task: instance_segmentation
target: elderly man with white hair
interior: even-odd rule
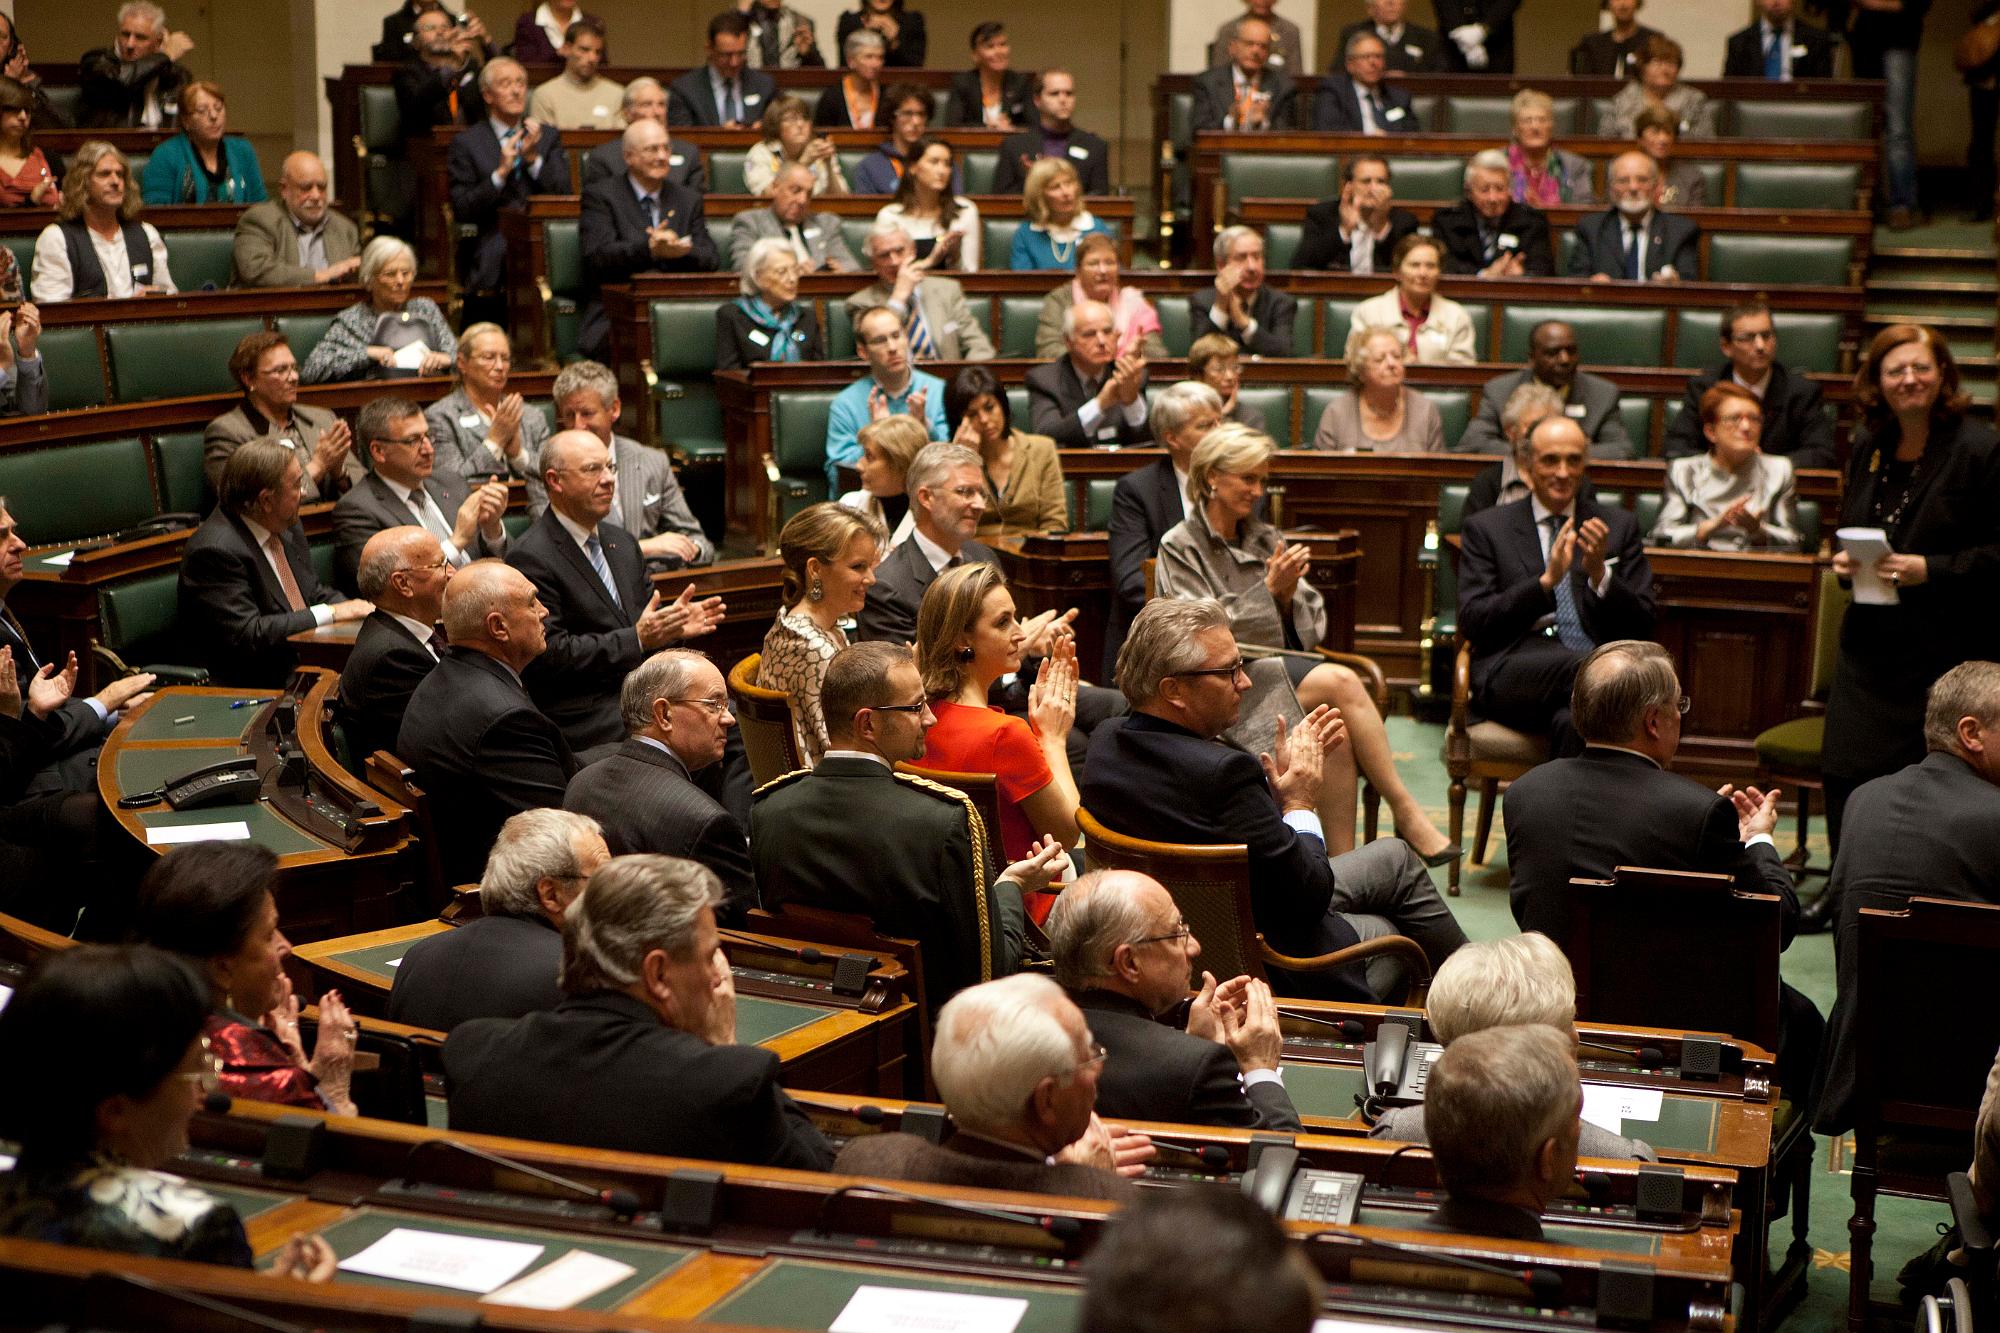
[[[1025,973],[967,988],[948,1002],[937,1014],[931,1058],[931,1074],[957,1131],[942,1147],[905,1132],[867,1136],[850,1141],[833,1164],[838,1173],[1122,1201],[1135,1197],[1123,1177],[1140,1175],[1154,1153],[1150,1140],[1099,1120],[1094,1107],[1107,1052],[1095,1043],[1083,1014],[1053,981]]]
[[[621,122],[628,127],[645,119],[667,128],[667,94],[664,86],[653,76],[640,76],[626,85],[620,108]],[[707,181],[700,154],[692,148],[674,151],[669,128],[667,181],[700,193],[706,193]],[[615,138],[593,148],[586,156],[581,185],[587,187],[598,180],[625,175],[622,138]]]
[[[1284,357],[1294,356],[1294,328],[1298,312],[1296,299],[1266,285],[1264,238],[1255,228],[1233,224],[1218,233],[1211,248],[1217,274],[1212,284],[1191,294],[1190,313],[1197,335],[1213,330],[1234,340],[1247,356]]]
[[[616,857],[599,868],[566,913],[560,981],[563,998],[554,1008],[511,1019],[480,1019],[460,1025],[446,1041],[442,1058],[451,1090],[451,1130],[502,1134],[589,1147],[821,1171],[833,1162],[832,1147],[778,1084],[778,1056],[757,1046],[737,1044],[733,975],[719,944],[714,908],[722,893],[714,873],[692,861],[657,854]]]
[[[838,216],[824,212],[814,213],[810,208],[815,178],[812,168],[801,163],[792,162],[780,166],[773,177],[768,205],[739,212],[732,221],[730,249],[734,262],[740,266],[754,243],[765,238],[785,239],[806,272],[858,272],[860,266],[845,241]]]
[[[1548,937],[1536,932],[1465,944],[1438,968],[1425,1004],[1431,1033],[1445,1047],[1465,1035],[1490,1028],[1536,1024],[1550,1027],[1574,1042],[1575,984],[1568,960]],[[1579,1152],[1587,1157],[1656,1160],[1654,1149],[1642,1140],[1622,1136],[1587,1121],[1582,1125]],[[1371,1137],[1420,1144],[1428,1142],[1423,1105],[1387,1108],[1371,1127]]]
[[[624,176],[592,182],[582,193],[579,238],[585,277],[590,286],[579,318],[578,347],[585,355],[601,360],[609,358],[610,333],[599,290],[603,284],[622,282],[642,272],[710,272],[719,267],[719,256],[708,229],[700,194],[668,181],[668,140],[666,126],[644,119],[625,128],[621,141],[626,170]]]
[[[933,272],[931,265],[916,259],[914,243],[900,224],[890,220],[876,222],[864,242],[865,256],[878,280],[845,299],[850,321],[858,327],[862,313],[886,305],[903,321],[915,360],[982,361],[993,359],[995,351],[986,331],[971,311],[959,280]]]
[[[1025,377],[1030,402],[1033,430],[1070,447],[1138,445],[1148,442],[1145,359],[1137,350],[1118,357],[1114,312],[1102,302],[1085,300],[1074,303],[1064,315],[1062,328],[1067,354],[1053,362],[1032,368]]]
[[[1429,1230],[1542,1241],[1541,1212],[1573,1187],[1581,1133],[1582,1088],[1570,1038],[1547,1025],[1531,1024],[1491,1028],[1469,1034],[1449,1046],[1429,1072],[1426,1106],[1432,1156],[1448,1198],[1421,1223]]]
[[[113,46],[88,50],[80,60],[81,103],[78,122],[80,128],[171,128],[170,103],[193,75],[179,62],[195,45],[187,33],[170,29],[164,9],[149,0],[129,0],[117,12],[117,36]]]
[[[468,295],[465,321],[505,316],[504,277],[506,246],[498,224],[501,209],[522,209],[532,195],[568,193],[571,187],[568,163],[558,130],[527,116],[528,82],[524,66],[506,56],[486,63],[478,78],[487,116],[455,136],[446,155],[450,200],[456,222],[476,233],[459,244],[458,277]]]
[[[534,809],[514,815],[502,826],[479,883],[480,917],[413,942],[398,964],[387,1008],[391,1021],[447,1033],[472,1018],[510,1019],[557,1006],[563,996],[557,984],[562,958],[562,930],[566,911],[609,855],[600,825],[588,816],[557,809]]]

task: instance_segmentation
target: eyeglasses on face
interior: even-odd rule
[[[870,707],[867,711],[900,713],[921,714],[929,707],[927,699],[921,699],[914,703],[890,705],[879,705]]]
[[[1100,1043],[1093,1041],[1090,1045],[1088,1058],[1081,1062],[1070,1070],[1069,1074],[1074,1075],[1102,1065],[1108,1056],[1108,1050]]]
[[[1177,916],[1174,930],[1167,933],[1144,937],[1133,942],[1134,947],[1157,942],[1181,941],[1190,937],[1192,933],[1191,928],[1182,917]]]
[[[669,701],[678,704],[696,706],[715,717],[721,717],[729,711],[729,702],[727,698],[697,697],[699,698],[676,699]]]
[[[1225,666],[1211,668],[1193,669],[1171,673],[1172,675],[1182,677],[1207,676],[1216,676],[1233,680],[1239,674],[1248,675],[1244,660],[1239,657],[1232,663]]]
[[[397,569],[394,573],[425,573],[440,572],[449,566],[449,560],[441,556],[437,561],[425,563],[403,566]]]

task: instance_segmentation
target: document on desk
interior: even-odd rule
[[[1027,1300],[949,1292],[864,1285],[858,1288],[827,1333],[1013,1333],[1028,1309]]]
[[[408,343],[396,349],[392,357],[392,363],[395,368],[412,371],[421,371],[424,358],[430,349],[422,341]]]
[[[213,841],[227,841],[248,840],[251,836],[247,823],[240,820],[169,826],[147,827],[147,845],[158,846]]]
[[[1900,601],[1898,589],[1883,578],[1878,571],[1878,563],[1882,557],[1892,553],[1886,532],[1882,528],[1860,527],[1841,527],[1835,534],[1840,546],[1852,559],[1855,567],[1851,581],[1854,602],[1864,605],[1896,605]]]
[[[1614,1134],[1623,1134],[1625,1122],[1656,1122],[1660,1119],[1663,1103],[1663,1090],[1584,1084],[1584,1103],[1581,1118]]]
[[[546,1247],[539,1244],[499,1240],[397,1227],[372,1244],[339,1264],[340,1270],[484,1295],[506,1284],[542,1255]]]
[[[72,562],[77,552],[73,549],[42,557],[42,564],[52,568],[67,568]]]
[[[563,1310],[572,1308],[632,1276],[636,1270],[628,1264],[582,1250],[573,1250],[532,1273],[489,1293],[481,1298],[484,1302],[542,1310]]]

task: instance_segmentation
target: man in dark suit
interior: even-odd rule
[[[1195,337],[1213,330],[1233,339],[1246,354],[1269,357],[1294,356],[1294,328],[1298,305],[1292,297],[1266,285],[1264,240],[1254,228],[1234,224],[1217,233],[1212,251],[1217,273],[1212,285],[1195,291],[1190,298],[1190,313]]]
[[[1530,333],[1530,366],[1492,378],[1483,386],[1479,408],[1454,448],[1458,452],[1505,454],[1510,449],[1502,424],[1503,411],[1514,390],[1530,382],[1548,387],[1562,400],[1562,413],[1580,426],[1589,441],[1589,453],[1592,458],[1625,459],[1636,453],[1618,410],[1618,388],[1611,381],[1578,370],[1579,348],[1572,325],[1551,319],[1538,324]]]
[[[485,107],[479,76],[487,50],[481,37],[468,25],[460,26],[440,4],[417,17],[411,35],[410,54],[392,78],[404,138],[426,135],[434,125],[473,125],[484,115]]]
[[[1773,843],[1778,793],[1749,788],[1716,792],[1667,769],[1679,745],[1684,697],[1669,653],[1656,643],[1628,640],[1604,644],[1590,653],[1576,670],[1572,699],[1573,724],[1586,745],[1578,755],[1541,764],[1511,784],[1504,797],[1513,915],[1521,928],[1564,940],[1572,912],[1571,878],[1609,879],[1620,865],[1729,875],[1743,891],[1774,895],[1783,903],[1785,944],[1794,936],[1798,907],[1792,879]],[[1779,1080],[1795,1103],[1806,1107],[1825,1023],[1810,1000],[1787,987],[1780,990]]]
[[[1424,1110],[1430,1149],[1446,1199],[1416,1224],[1424,1229],[1518,1240],[1543,1240],[1541,1217],[1549,1205],[1573,1189],[1581,1131],[1582,1089],[1571,1036],[1547,1025],[1532,1024],[1482,1029],[1453,1041],[1432,1067],[1427,1082]]]
[[[1202,950],[1165,888],[1149,877],[1127,870],[1087,873],[1064,890],[1046,923],[1056,976],[1089,1021],[1093,1037],[1110,1053],[1100,1078],[1099,1105],[1104,1114],[1132,1119],[1297,1132],[1301,1122],[1284,1086],[1280,1063],[1283,1041],[1269,984],[1241,975],[1219,985],[1211,973],[1190,974]],[[1161,1019],[1186,1003],[1192,980],[1200,984],[1184,1024]]]
[[[706,63],[674,79],[668,90],[667,123],[672,126],[741,128],[756,125],[778,92],[770,74],[746,67],[751,22],[734,8],[715,15],[707,26]]]
[[[1408,211],[1393,206],[1390,165],[1385,158],[1357,153],[1345,162],[1341,194],[1315,203],[1306,212],[1300,242],[1290,265],[1294,268],[1387,275],[1393,270],[1393,254],[1401,240],[1418,229],[1418,219]],[[1357,232],[1366,236],[1357,244]]]
[[[380,531],[414,523],[437,539],[445,559],[458,569],[478,558],[504,556],[508,539],[502,520],[507,504],[507,484],[493,480],[473,489],[456,469],[435,470],[436,449],[422,406],[395,395],[372,399],[356,417],[355,436],[370,473],[340,498],[333,511],[336,580],[342,587],[353,588],[365,544]]]
[[[1576,242],[1567,270],[1569,275],[1599,281],[1618,279],[1655,282],[1699,280],[1699,224],[1681,214],[1662,212],[1658,206],[1662,182],[1658,162],[1645,152],[1632,151],[1615,158],[1609,170],[1610,209],[1580,218],[1575,230]]]
[[[1726,377],[1760,397],[1764,409],[1760,446],[1764,453],[1789,455],[1795,468],[1837,468],[1839,464],[1832,419],[1826,411],[1820,386],[1777,360],[1778,336],[1769,304],[1756,299],[1725,310],[1719,323],[1719,341],[1724,363],[1690,377],[1681,412],[1667,428],[1663,449],[1667,458],[1706,452],[1709,446],[1701,431],[1700,401],[1707,391]]]
[[[1434,968],[1466,941],[1421,861],[1403,840],[1388,837],[1329,859],[1318,814],[1324,753],[1344,741],[1344,726],[1331,708],[1319,707],[1280,741],[1277,756],[1252,756],[1216,739],[1239,719],[1242,695],[1251,687],[1225,611],[1214,599],[1150,602],[1134,622],[1119,662],[1118,684],[1133,708],[1131,715],[1099,726],[1092,736],[1081,789],[1081,805],[1106,826],[1131,836],[1189,844],[1247,843],[1255,925],[1281,952],[1306,957],[1350,947],[1366,937],[1400,934],[1417,941]],[[1357,969],[1286,976],[1290,992],[1370,999],[1402,980],[1399,965],[1379,959],[1366,986]]]
[[[651,76],[640,76],[626,85],[620,110],[626,127],[647,119],[667,127],[667,95],[663,86]],[[581,185],[586,188],[596,181],[625,176],[627,169],[624,160],[622,138],[614,138],[591,149],[586,156]],[[669,131],[667,182],[703,194],[707,191],[707,181],[699,152],[692,147],[674,152]]]
[[[454,571],[436,537],[415,525],[382,529],[369,539],[361,554],[356,582],[376,609],[365,619],[340,676],[340,719],[356,756],[362,759],[378,750],[394,751],[405,713],[416,689],[434,669],[447,644],[440,628],[445,590]]]
[[[1238,20],[1229,47],[1229,62],[1199,74],[1194,81],[1192,110],[1194,130],[1237,131],[1286,130],[1297,126],[1296,88],[1289,73],[1269,66],[1272,43],[1272,25],[1253,14]]]
[[[1026,376],[1033,430],[1069,447],[1142,444],[1148,441],[1145,358],[1136,348],[1124,357],[1118,357],[1115,318],[1108,305],[1084,299],[1073,304],[1063,317],[1063,328],[1067,354],[1053,362],[1030,369]]]
[[[1322,77],[1314,102],[1312,129],[1346,134],[1397,135],[1421,132],[1426,128],[1418,121],[1409,93],[1384,79],[1387,47],[1381,38],[1366,30],[1347,36],[1342,43],[1344,71]]]
[[[512,546],[507,562],[531,579],[549,613],[547,647],[524,672],[524,681],[540,706],[577,750],[618,742],[624,733],[617,697],[626,674],[647,655],[675,641],[710,633],[725,613],[719,597],[696,601],[690,584],[674,602],[664,602],[652,583],[633,537],[606,519],[614,504],[617,475],[604,442],[588,431],[568,430],[549,438],[540,461],[550,507]]]
[[[1448,71],[1499,74],[1513,74],[1515,62],[1513,17],[1522,0],[1433,0],[1439,31],[1445,38],[1444,49]]]
[[[478,75],[487,114],[453,139],[447,154],[449,195],[456,223],[476,230],[476,235],[459,243],[458,276],[469,297],[463,323],[486,318],[505,324],[504,282],[506,244],[498,223],[501,209],[522,209],[532,195],[568,193],[571,188],[568,164],[558,130],[527,117],[528,82],[523,66],[505,56],[488,63]]]
[[[833,1167],[837,1173],[1123,1201],[1136,1197],[1124,1175],[1139,1175],[1154,1152],[1149,1139],[1100,1122],[1094,1107],[1107,1056],[1076,1006],[1046,977],[1022,975],[1000,979],[963,990],[939,1011],[931,1059],[932,1074],[956,1132],[943,1146],[902,1132],[859,1136],[842,1150]],[[1008,1033],[1014,1040],[995,1040],[995,1033]]]
[[[1568,417],[1552,415],[1537,423],[1527,438],[1529,498],[1480,512],[1467,521],[1462,537],[1459,605],[1460,629],[1473,647],[1473,705],[1480,715],[1524,731],[1549,733],[1552,754],[1569,756],[1582,748],[1570,720],[1570,693],[1578,663],[1598,643],[1649,636],[1653,626],[1654,584],[1637,526],[1629,512],[1582,495],[1589,443],[1580,426]]]
[[[580,770],[565,793],[564,807],[596,819],[615,855],[648,852],[690,859],[710,868],[721,880],[726,897],[717,913],[726,924],[737,924],[758,902],[746,835],[738,819],[693,781],[693,775],[722,761],[733,721],[725,681],[716,666],[701,653],[679,648],[652,654],[626,677],[621,693],[621,709],[629,736],[616,751]]]
[[[945,124],[957,128],[1008,128],[1029,123],[1034,75],[1011,67],[1011,43],[1004,23],[991,19],[974,25],[968,38],[974,67],[951,74]],[[988,71],[998,72],[1000,80],[996,124],[988,123],[982,77]]]
[[[1592,30],[1580,39],[1569,53],[1569,71],[1573,76],[1607,78],[1623,81],[1637,76],[1640,64],[1640,51],[1651,37],[1664,35],[1636,21],[1644,0],[1602,0],[1601,6],[1612,22],[1609,28]]]
[[[532,809],[511,816],[502,827],[479,883],[480,916],[414,942],[397,965],[387,1008],[390,1021],[447,1033],[462,1023],[474,1019],[508,1019],[556,1007],[563,997],[559,988],[564,915],[593,873],[610,859],[603,835],[595,821],[581,815],[554,809]]]
[[[558,806],[578,765],[559,728],[537,709],[521,682],[521,671],[544,650],[546,611],[527,577],[497,561],[478,561],[452,577],[444,598],[444,623],[450,646],[411,696],[394,752],[414,768],[417,785],[429,795],[447,881],[456,884],[477,879],[503,822],[522,810]]]
[[[778,1084],[778,1056],[758,1047],[737,1044],[734,988],[712,911],[721,889],[714,875],[694,862],[656,855],[617,857],[593,874],[565,922],[559,1005],[514,1019],[476,1019],[454,1029],[443,1049],[453,1131],[493,1133],[586,1147],[824,1171],[835,1156],[830,1145]]]
[[[721,262],[705,219],[701,195],[667,181],[669,151],[666,128],[647,119],[627,127],[622,136],[626,175],[592,183],[582,193],[579,240],[585,274],[591,285],[579,321],[578,348],[592,358],[608,360],[610,333],[599,289],[603,283],[622,282],[643,272],[710,272]]]
[[[193,81],[191,71],[180,61],[196,45],[186,32],[170,31],[159,6],[127,4],[120,8],[115,44],[86,51],[79,63],[79,125],[85,129],[114,128],[166,129],[174,126],[174,105],[182,88]],[[9,60],[21,49],[10,33]]]
[[[856,641],[882,641],[906,646],[915,641],[917,616],[926,590],[944,568],[963,563],[998,562],[997,553],[972,537],[986,508],[986,493],[979,456],[962,445],[932,444],[919,451],[906,476],[914,534],[897,545],[877,567],[853,636]]]
[[[1072,124],[1075,105],[1075,78],[1069,70],[1049,67],[1035,77],[1034,94],[1038,123],[1003,138],[999,147],[993,183],[994,194],[1018,194],[1024,186],[1027,173],[1037,159],[1046,156],[1062,157],[1077,171],[1085,195],[1111,194],[1107,141]]]
[[[1444,248],[1444,271],[1486,277],[1554,277],[1554,253],[1546,215],[1539,209],[1513,200],[1510,193],[1510,168],[1504,150],[1492,149],[1476,153],[1466,164],[1463,200],[1434,213],[1431,231]]]
[[[288,636],[323,625],[362,618],[373,609],[366,601],[339,601],[318,579],[298,516],[303,470],[294,452],[273,440],[254,440],[236,449],[223,470],[216,508],[188,540],[179,569],[178,601],[181,631],[218,683],[248,686],[278,686],[298,664]]]
[[[1728,36],[1723,78],[1758,78],[1772,80],[1824,79],[1833,77],[1835,41],[1825,30],[1795,17],[1795,0],[1757,0],[1758,21]]]
[[[1900,910],[1914,895],[2000,905],[2000,664],[1973,660],[1948,670],[1930,689],[1923,728],[1928,753],[1920,762],[1858,786],[1845,807],[1842,835],[1827,892],[1839,902],[1836,938],[1837,996],[1831,1019],[1832,1038],[1816,1130],[1834,1135],[1852,1128],[1855,1064],[1854,998],[1857,986],[1859,913],[1863,908]]]
[[[935,1007],[966,986],[1014,972],[1026,943],[1023,891],[1041,891],[1068,861],[1055,842],[993,877],[987,830],[964,793],[892,770],[895,763],[922,759],[925,733],[934,722],[915,663],[900,644],[856,643],[834,655],[820,689],[830,746],[817,768],[787,775],[757,790],[749,839],[758,888],[767,908],[792,903],[865,915],[883,932],[920,942],[926,1003]]]
[[[1163,537],[1191,514],[1193,506],[1186,493],[1188,467],[1196,444],[1221,422],[1221,399],[1211,387],[1197,381],[1181,381],[1164,389],[1151,407],[1151,423],[1156,441],[1165,447],[1169,456],[1124,473],[1114,487],[1108,542],[1114,601],[1100,680],[1115,680],[1117,656],[1133,620],[1146,603],[1145,562],[1156,557]]]
[[[1406,22],[1407,0],[1365,0],[1369,18],[1348,25],[1339,33],[1338,49],[1345,50],[1348,39],[1356,33],[1367,32],[1377,36],[1385,45],[1387,70],[1399,74],[1444,72],[1445,59],[1439,34],[1433,30]]]

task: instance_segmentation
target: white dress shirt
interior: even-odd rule
[[[411,490],[382,474],[381,479],[403,504],[415,513],[421,509],[424,516],[419,524],[436,536],[448,561],[456,568],[463,567],[472,560],[471,554],[457,546],[451,538],[454,528],[452,521],[445,516],[427,489],[421,486]]]

